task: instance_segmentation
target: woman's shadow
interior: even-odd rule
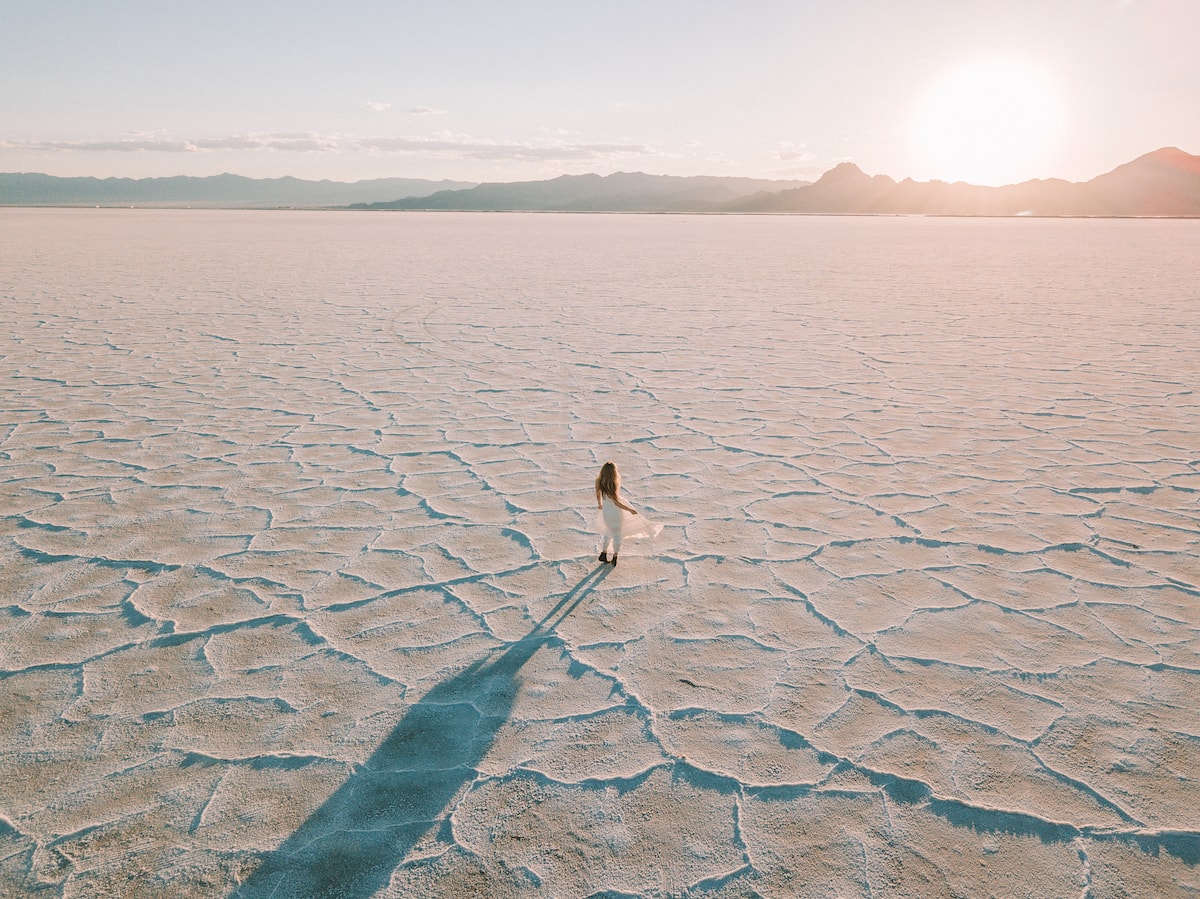
[[[391,874],[418,840],[439,821],[452,797],[477,775],[476,768],[510,714],[517,688],[516,674],[562,622],[610,572],[610,565],[600,565],[578,582],[524,638],[499,649],[434,688],[406,712],[403,718],[369,759],[277,849],[267,854],[259,868],[232,894],[236,897],[368,897],[389,882]]]

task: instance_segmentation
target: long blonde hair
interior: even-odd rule
[[[607,461],[602,466],[596,481],[596,489],[602,495],[615,500],[617,496],[620,484],[620,477],[614,462]]]

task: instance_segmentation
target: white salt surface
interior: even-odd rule
[[[0,785],[0,895],[66,896],[1006,896],[1194,896],[1200,875],[1200,222],[12,210],[0,212]],[[595,562],[593,476],[608,458],[619,463],[628,499],[668,528],[613,570]]]

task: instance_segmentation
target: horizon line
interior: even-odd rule
[[[504,185],[540,183],[565,178],[594,176],[604,178],[622,175],[644,175],[658,178],[738,180],[812,184],[839,168],[850,166],[867,175],[858,163],[852,160],[843,160],[811,179],[794,177],[770,177],[734,174],[719,175],[715,174],[682,175],[650,172],[642,170],[618,170],[604,174],[594,171],[578,173],[564,172],[542,178],[499,181],[483,181],[447,177],[437,178],[401,175],[392,175],[346,180],[331,178],[307,178],[291,174],[256,176],[229,171],[206,175],[175,174],[171,175],[59,175],[36,171],[0,172],[0,176],[38,176],[63,180],[80,179],[103,181],[159,181],[185,178],[199,180],[228,177],[257,181],[293,180],[315,184],[325,183],[350,185],[389,180],[415,181],[433,184],[449,183],[479,186],[491,184]],[[1175,152],[1190,156],[1197,156],[1172,145],[1157,148],[1120,163],[1083,181],[1072,181],[1060,176],[1039,176],[998,185],[983,184],[962,180],[931,178],[922,181],[910,176],[899,177],[885,173],[874,173],[867,176],[889,178],[898,184],[907,181],[917,183],[961,185],[990,189],[997,189],[1035,182],[1059,181],[1070,184],[1081,184],[1109,173],[1122,166],[1156,154]]]

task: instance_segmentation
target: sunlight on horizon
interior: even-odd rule
[[[1062,133],[1063,109],[1059,89],[1047,72],[1026,61],[1009,58],[990,58],[971,63],[948,73],[933,86],[917,106],[911,125],[911,141],[915,155],[930,178],[951,182],[959,181],[992,186],[1015,183],[1037,177],[1049,177],[1045,167]]]

